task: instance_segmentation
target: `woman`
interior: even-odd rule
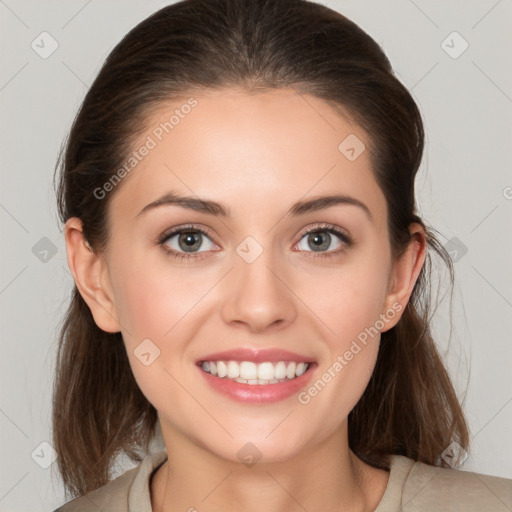
[[[440,256],[453,274],[449,257],[415,209],[414,184],[424,145],[422,120],[414,100],[395,76],[381,48],[352,21],[321,5],[300,0],[186,0],[160,10],[134,28],[112,51],[81,106],[60,161],[58,201],[65,232],[69,266],[76,285],[60,338],[54,398],[54,444],[63,481],[73,500],[58,510],[160,511],[189,510],[353,510],[385,512],[403,510],[505,510],[511,493],[510,480],[456,470],[470,446],[464,415],[429,330],[430,254]],[[112,480],[112,468],[121,454],[141,465]],[[151,441],[161,433],[165,449],[149,454]]]

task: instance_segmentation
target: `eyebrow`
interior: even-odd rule
[[[188,196],[180,196],[172,192],[170,192],[149,204],[144,207],[137,215],[137,217],[151,210],[165,206],[178,206],[183,208],[201,213],[225,217],[231,216],[230,210],[221,204],[214,201]],[[348,205],[355,206],[364,211],[370,222],[373,222],[373,217],[368,207],[361,201],[351,196],[335,194],[336,195],[323,196],[307,200],[299,201],[292,205],[286,215],[299,216],[304,214],[319,211],[337,205]]]

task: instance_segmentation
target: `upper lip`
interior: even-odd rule
[[[285,361],[304,362],[306,363],[315,361],[311,357],[305,356],[285,350],[279,349],[262,349],[238,348],[209,354],[198,360],[198,363],[205,361],[251,361],[256,363]]]

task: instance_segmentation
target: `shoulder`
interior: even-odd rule
[[[435,510],[436,512],[449,511],[459,511],[469,512],[487,510],[491,510],[495,512],[508,511],[512,510],[512,480],[473,472],[431,466],[420,462],[416,462],[399,455],[401,463],[409,469],[402,491],[402,509],[406,512]]]
[[[53,512],[85,512],[101,510],[108,510],[114,512],[124,512],[128,511],[128,493],[139,468],[132,469],[105,485],[85,495],[75,499],[58,508]]]
[[[151,510],[149,479],[154,469],[166,460],[167,456],[165,450],[146,456],[140,465],[128,471],[101,487],[83,496],[76,498],[60,507],[52,512],[95,512],[99,510],[111,512],[127,512],[147,510]]]

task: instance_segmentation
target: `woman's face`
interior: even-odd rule
[[[323,100],[287,89],[250,95],[235,88],[194,95],[195,100],[169,103],[150,116],[147,130],[135,147],[137,163],[117,186],[109,206],[109,245],[103,257],[102,284],[111,300],[111,312],[119,325],[106,322],[100,328],[122,332],[133,373],[143,393],[158,411],[165,440],[183,439],[233,462],[252,450],[263,462],[285,460],[311,449],[346,427],[346,418],[363,393],[375,365],[381,331],[387,330],[397,323],[402,307],[392,286],[394,272],[389,245],[386,200],[372,173],[367,137],[362,129],[339,116]],[[293,372],[292,362],[311,362],[298,382],[251,384],[205,374],[200,362],[213,359],[218,373],[230,359],[245,363],[228,366],[227,370],[248,376],[264,362],[259,377],[275,378],[284,371]],[[188,197],[188,202],[171,202],[170,197]],[[215,354],[244,348],[248,353]],[[316,200],[342,195],[345,200]]]

